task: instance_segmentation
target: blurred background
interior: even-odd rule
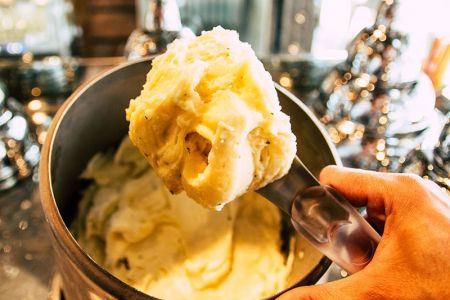
[[[337,146],[345,165],[385,171],[413,171],[430,178],[426,171],[434,162],[435,148],[449,109],[450,85],[449,61],[450,57],[450,27],[448,2],[444,0],[417,1],[385,0],[226,0],[71,0],[0,0],[0,107],[9,114],[3,113],[2,138],[0,145],[0,190],[8,189],[23,178],[31,177],[39,159],[39,151],[54,113],[75,88],[101,71],[125,61],[162,53],[175,38],[197,35],[218,25],[238,31],[242,40],[250,43],[276,82],[291,91],[307,104],[325,125]],[[447,171],[445,167],[446,158],[442,158],[440,169]],[[441,155],[447,151],[441,142]]]
[[[298,96],[322,122],[336,146],[344,165],[387,172],[410,172],[432,180],[448,191],[450,186],[450,123],[450,4],[445,0],[276,0],[0,0],[0,294],[16,299],[41,299],[49,296],[57,285],[52,276],[51,257],[36,187],[40,149],[53,116],[59,107],[76,88],[99,73],[125,61],[162,53],[175,38],[197,35],[218,25],[239,31],[241,40],[249,42],[276,82]]]

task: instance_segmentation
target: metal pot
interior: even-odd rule
[[[53,244],[60,274],[62,278],[65,299],[134,299],[155,299],[140,292],[116,278],[90,258],[81,248],[68,230],[68,225],[72,222],[77,210],[81,187],[79,176],[89,160],[94,154],[117,144],[127,134],[128,124],[125,119],[125,110],[130,100],[139,94],[151,64],[149,59],[143,59],[118,66],[78,89],[66,102],[58,112],[49,131],[42,153],[40,168],[40,190],[43,208],[49,225],[53,234]],[[316,176],[323,167],[329,164],[340,164],[334,147],[318,121],[302,103],[287,91],[277,86],[278,94],[283,111],[291,116],[292,129],[298,139],[298,155]],[[300,258],[293,275],[292,286],[315,284],[330,266],[330,261],[316,250],[303,238],[298,237],[299,253]]]

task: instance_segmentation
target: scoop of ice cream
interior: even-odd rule
[[[220,207],[248,191],[260,188],[286,174],[290,167],[296,152],[296,141],[291,129],[289,117],[281,111],[275,88],[270,75],[264,68],[249,45],[240,41],[237,32],[218,27],[195,38],[176,40],[169,48],[166,53],[154,59],[146,82],[140,95],[130,103],[126,116],[130,123],[129,134],[132,141],[139,149],[172,193],[178,193],[185,189],[188,196],[206,207]]]

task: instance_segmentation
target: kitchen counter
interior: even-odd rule
[[[41,206],[36,182],[28,178],[9,191],[0,193],[0,299],[54,299],[52,293],[52,280],[55,270],[53,251],[50,241],[50,235]]]

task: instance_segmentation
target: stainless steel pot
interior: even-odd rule
[[[93,154],[117,144],[127,133],[128,127],[124,111],[130,100],[139,94],[150,66],[150,59],[145,59],[121,65],[102,75],[77,90],[66,102],[58,112],[49,131],[42,153],[40,168],[40,190],[43,208],[53,236],[53,245],[63,283],[63,291],[66,299],[155,299],[138,291],[115,277],[92,260],[79,246],[69,231],[68,226],[75,216],[82,187],[78,177]],[[278,94],[283,110],[291,116],[292,129],[298,139],[298,155],[317,176],[323,166],[340,163],[334,147],[318,121],[302,103],[287,91],[277,86]],[[298,241],[300,258],[295,266],[291,287],[316,283],[329,267],[330,261],[309,245],[307,241],[299,237]]]

